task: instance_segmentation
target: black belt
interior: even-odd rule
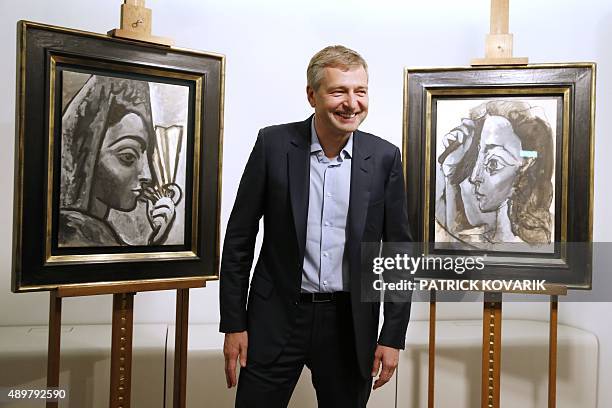
[[[320,293],[300,293],[300,303],[324,303],[333,302],[341,300],[347,300],[349,297],[349,292],[322,292]]]

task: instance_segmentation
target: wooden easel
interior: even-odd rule
[[[499,292],[484,292],[483,307],[482,368],[481,397],[481,408],[500,408],[500,401],[501,354],[502,298],[503,294]],[[491,0],[491,17],[490,32],[486,37],[484,58],[476,58],[471,61],[471,66],[493,66],[528,65],[528,58],[524,57],[517,58],[513,56],[513,35],[509,33],[509,0]],[[557,333],[558,319],[558,295],[567,295],[567,286],[547,286],[545,291],[525,293],[550,296],[549,349],[548,388],[548,408],[556,408]],[[428,396],[428,408],[434,408],[435,382],[436,292],[430,291],[429,353]]]
[[[136,282],[98,285],[72,285],[60,286],[50,292],[50,305],[47,374],[47,387],[59,387],[62,298],[106,294],[113,294],[110,389],[109,408],[130,408],[133,317],[133,303],[136,292],[177,289],[176,306],[176,319],[175,342],[173,408],[184,408],[186,404],[186,379],[189,297],[189,288],[206,287],[206,281],[201,278],[181,278],[177,280]],[[145,8],[145,0],[125,0],[121,7],[121,17],[120,28],[109,31],[108,36],[168,46],[173,46],[173,39],[152,35],[152,10]],[[46,408],[57,408],[58,401],[47,401]]]
[[[481,408],[499,408],[500,404],[501,345],[502,305],[502,293],[485,292],[483,302],[482,374],[481,395]],[[518,58],[513,57],[513,36],[509,31],[509,0],[491,0],[490,33],[486,36],[485,47],[485,58],[476,58],[471,61],[471,66],[478,66],[487,65],[491,66],[508,65],[527,65],[528,57]],[[549,377],[549,382],[556,382],[556,372],[554,380]],[[556,361],[556,337],[555,339],[555,363]],[[552,342],[549,347],[552,351]],[[554,329],[556,334],[556,324]]]
[[[205,287],[206,281],[201,278],[185,278],[175,281],[157,281],[95,285],[72,285],[60,286],[50,292],[50,305],[47,374],[47,387],[59,387],[62,298],[68,297],[113,294],[110,389],[109,408],[130,408],[133,313],[133,303],[136,292],[177,289],[176,308],[173,408],[185,407],[186,399],[186,376],[189,299],[189,288]],[[46,408],[58,408],[58,401],[47,401]]]
[[[483,307],[482,367],[481,384],[481,408],[500,408],[500,401],[501,357],[502,337],[501,333],[502,323],[502,300],[503,294],[499,292],[484,292]],[[567,294],[567,287],[558,285],[546,285],[546,291],[518,292],[508,292],[512,293],[534,295],[550,295],[549,348],[548,385],[548,408],[556,408],[557,348],[558,310],[558,296]],[[435,360],[436,318],[436,293],[433,289],[430,293],[430,314],[428,360],[428,408],[435,408]]]

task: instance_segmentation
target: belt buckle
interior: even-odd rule
[[[312,302],[315,303],[327,303],[332,301],[333,299],[332,294],[324,293],[312,293]],[[317,299],[318,294],[319,295],[327,295],[331,296],[329,298]]]

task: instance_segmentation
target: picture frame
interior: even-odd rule
[[[206,280],[217,279],[220,254],[219,236],[225,56],[218,54],[189,50],[111,37],[104,35],[20,20],[17,26],[17,86],[12,290],[16,292],[50,290],[63,286],[147,283],[160,283],[172,289],[172,283],[195,278]]]
[[[403,151],[408,213],[416,242],[423,243],[423,254],[432,257],[454,257],[479,256],[484,258],[484,268],[463,272],[436,270],[422,272],[422,278],[443,279],[545,280],[547,285],[562,285],[572,289],[590,289],[592,276],[593,181],[595,93],[596,63],[562,63],[519,66],[496,66],[406,69],[404,87],[404,126]]]

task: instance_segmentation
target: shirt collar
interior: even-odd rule
[[[318,137],[315,126],[315,118],[314,115],[311,121],[311,135],[310,152],[315,153],[323,150]],[[342,158],[346,159],[352,157],[353,145],[353,133],[351,133],[345,145],[341,151]]]

